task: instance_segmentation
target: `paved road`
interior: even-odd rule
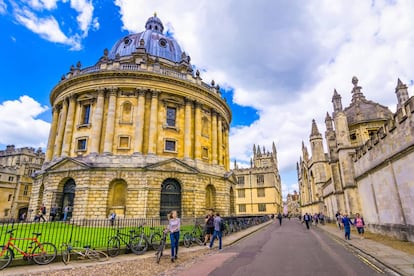
[[[295,219],[283,221],[282,225],[273,224],[242,240],[236,244],[217,253],[206,256],[204,260],[177,274],[180,275],[210,275],[214,276],[235,275],[257,275],[261,276],[270,275],[332,275],[336,276],[343,275],[385,275],[373,267],[368,260],[349,250],[339,242],[330,238],[322,231],[315,229],[308,230]]]

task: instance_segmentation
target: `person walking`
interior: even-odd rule
[[[208,212],[208,213],[205,218],[205,236],[204,245],[207,245],[208,247],[207,243],[209,243],[214,232],[214,212],[211,208]]]
[[[169,221],[168,229],[170,233],[171,247],[171,262],[175,262],[173,261],[178,258],[178,247],[180,235],[180,228],[181,222],[176,210],[172,210],[174,211],[171,211],[168,217]]]
[[[281,213],[279,212],[277,216],[277,219],[279,220],[279,224],[281,227],[283,217]]]
[[[44,204],[42,204],[41,208],[40,206],[39,220],[39,222],[41,218],[44,223],[46,220],[44,216],[46,215],[46,208]]]
[[[348,218],[348,216],[346,213],[343,215],[342,222],[344,228],[345,238],[346,240],[350,240],[350,235],[351,229],[350,231],[350,226],[353,225],[353,224],[350,218]]]
[[[342,217],[340,212],[338,210],[337,213],[335,215],[337,222],[337,224],[339,228],[339,230],[342,230],[341,226],[342,224],[341,225],[342,221]]]
[[[311,216],[307,213],[306,212],[303,218],[304,223],[305,222],[307,229],[310,229],[309,224],[311,220]]]
[[[209,245],[209,249],[212,249],[212,247],[216,238],[218,238],[219,242],[219,250],[222,250],[222,232],[224,229],[224,223],[218,212],[217,212],[215,217],[214,218],[214,232]]]
[[[64,212],[63,221],[66,221],[68,216],[69,208],[69,207],[67,204],[64,208]]]
[[[356,226],[358,233],[358,234],[360,237],[360,239],[364,239],[364,227],[365,225],[364,220],[360,215],[359,213],[356,213],[356,216],[354,220],[354,225]]]
[[[109,217],[109,219],[112,227],[113,225],[114,227],[115,218],[116,220],[116,215],[115,211],[112,211]]]
[[[53,206],[50,211],[50,221],[53,221],[51,222],[55,221],[55,219],[57,214],[58,208],[57,210],[56,204],[54,205]]]

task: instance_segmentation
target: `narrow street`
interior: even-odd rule
[[[376,266],[368,260],[356,253],[349,250],[340,242],[332,239],[325,233],[315,228],[308,229],[296,219],[289,220],[285,219],[280,227],[277,222],[240,241],[236,244],[219,252],[214,248],[212,254],[206,256],[190,267],[180,271],[175,271],[180,275],[212,275],[216,276],[233,275],[308,275],[373,275],[384,274],[380,267]]]

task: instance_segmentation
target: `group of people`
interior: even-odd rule
[[[215,239],[218,238],[219,242],[219,250],[222,250],[222,234],[224,222],[220,216],[218,212],[214,213],[214,210],[209,210],[205,218],[205,236],[204,245],[208,246],[209,250],[213,247]],[[167,229],[170,233],[171,249],[171,262],[174,262],[178,257],[178,247],[179,243],[181,222],[176,210],[172,210],[168,215],[168,219],[169,223]]]
[[[365,223],[363,217],[358,213],[357,212],[353,221],[351,220],[353,219],[349,218],[347,213],[342,214],[338,211],[335,216],[337,221],[338,226],[341,231],[343,227],[345,238],[346,240],[350,240],[351,229],[351,225],[356,227],[358,234],[360,237],[360,239],[364,239],[364,232]]]
[[[210,209],[207,214],[205,218],[205,234],[204,245],[208,246],[210,250],[211,249],[213,245],[216,238],[218,238],[219,242],[219,250],[223,249],[222,248],[222,239],[223,223],[224,223],[218,212],[217,211],[214,215],[214,210]]]
[[[319,213],[315,213],[314,215],[306,213],[305,214],[303,217],[302,223],[305,223],[308,230],[309,228],[310,230],[310,225],[313,223],[316,227],[320,222],[323,226],[325,223],[325,217],[323,213],[321,212]]]
[[[38,211],[36,213],[34,217],[34,221],[39,223],[41,219],[44,223],[46,220],[47,209],[44,204],[42,204]],[[56,204],[51,207],[49,215],[49,220],[53,222],[57,220],[58,212],[58,208]],[[66,221],[68,218],[68,214],[70,210],[70,206],[65,206],[63,209],[63,219],[61,220]],[[20,220],[21,221],[25,221],[26,219],[26,213],[25,213],[21,215]]]

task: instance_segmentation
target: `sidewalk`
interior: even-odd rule
[[[63,262],[59,261],[44,266],[36,265],[37,264],[8,267],[0,271],[0,276],[38,274],[45,274],[63,271],[61,272],[72,270],[76,268],[84,268],[97,267],[112,264],[117,264],[130,261],[148,259],[148,262],[154,262],[154,251],[150,251],[142,255],[125,254],[112,258],[105,262],[77,261],[72,262],[68,265],[63,264]],[[234,233],[231,235],[223,237],[223,247],[228,246],[272,223],[275,222],[271,220],[262,224]],[[193,245],[189,248],[185,248],[184,246],[180,246],[180,252],[185,253],[197,252],[203,250],[207,252],[208,248],[204,246]],[[167,248],[164,252],[164,256],[169,256],[171,251]],[[214,246],[217,247],[217,241]]]
[[[365,254],[373,258],[380,263],[389,268],[397,272],[402,275],[414,275],[414,255],[409,254],[395,249],[375,241],[367,239],[360,239],[355,235],[351,236],[351,240],[346,241],[344,238],[344,232],[339,230],[338,228],[330,225],[323,226],[318,226],[317,228],[329,233],[331,235],[349,244],[350,246],[360,250]]]

